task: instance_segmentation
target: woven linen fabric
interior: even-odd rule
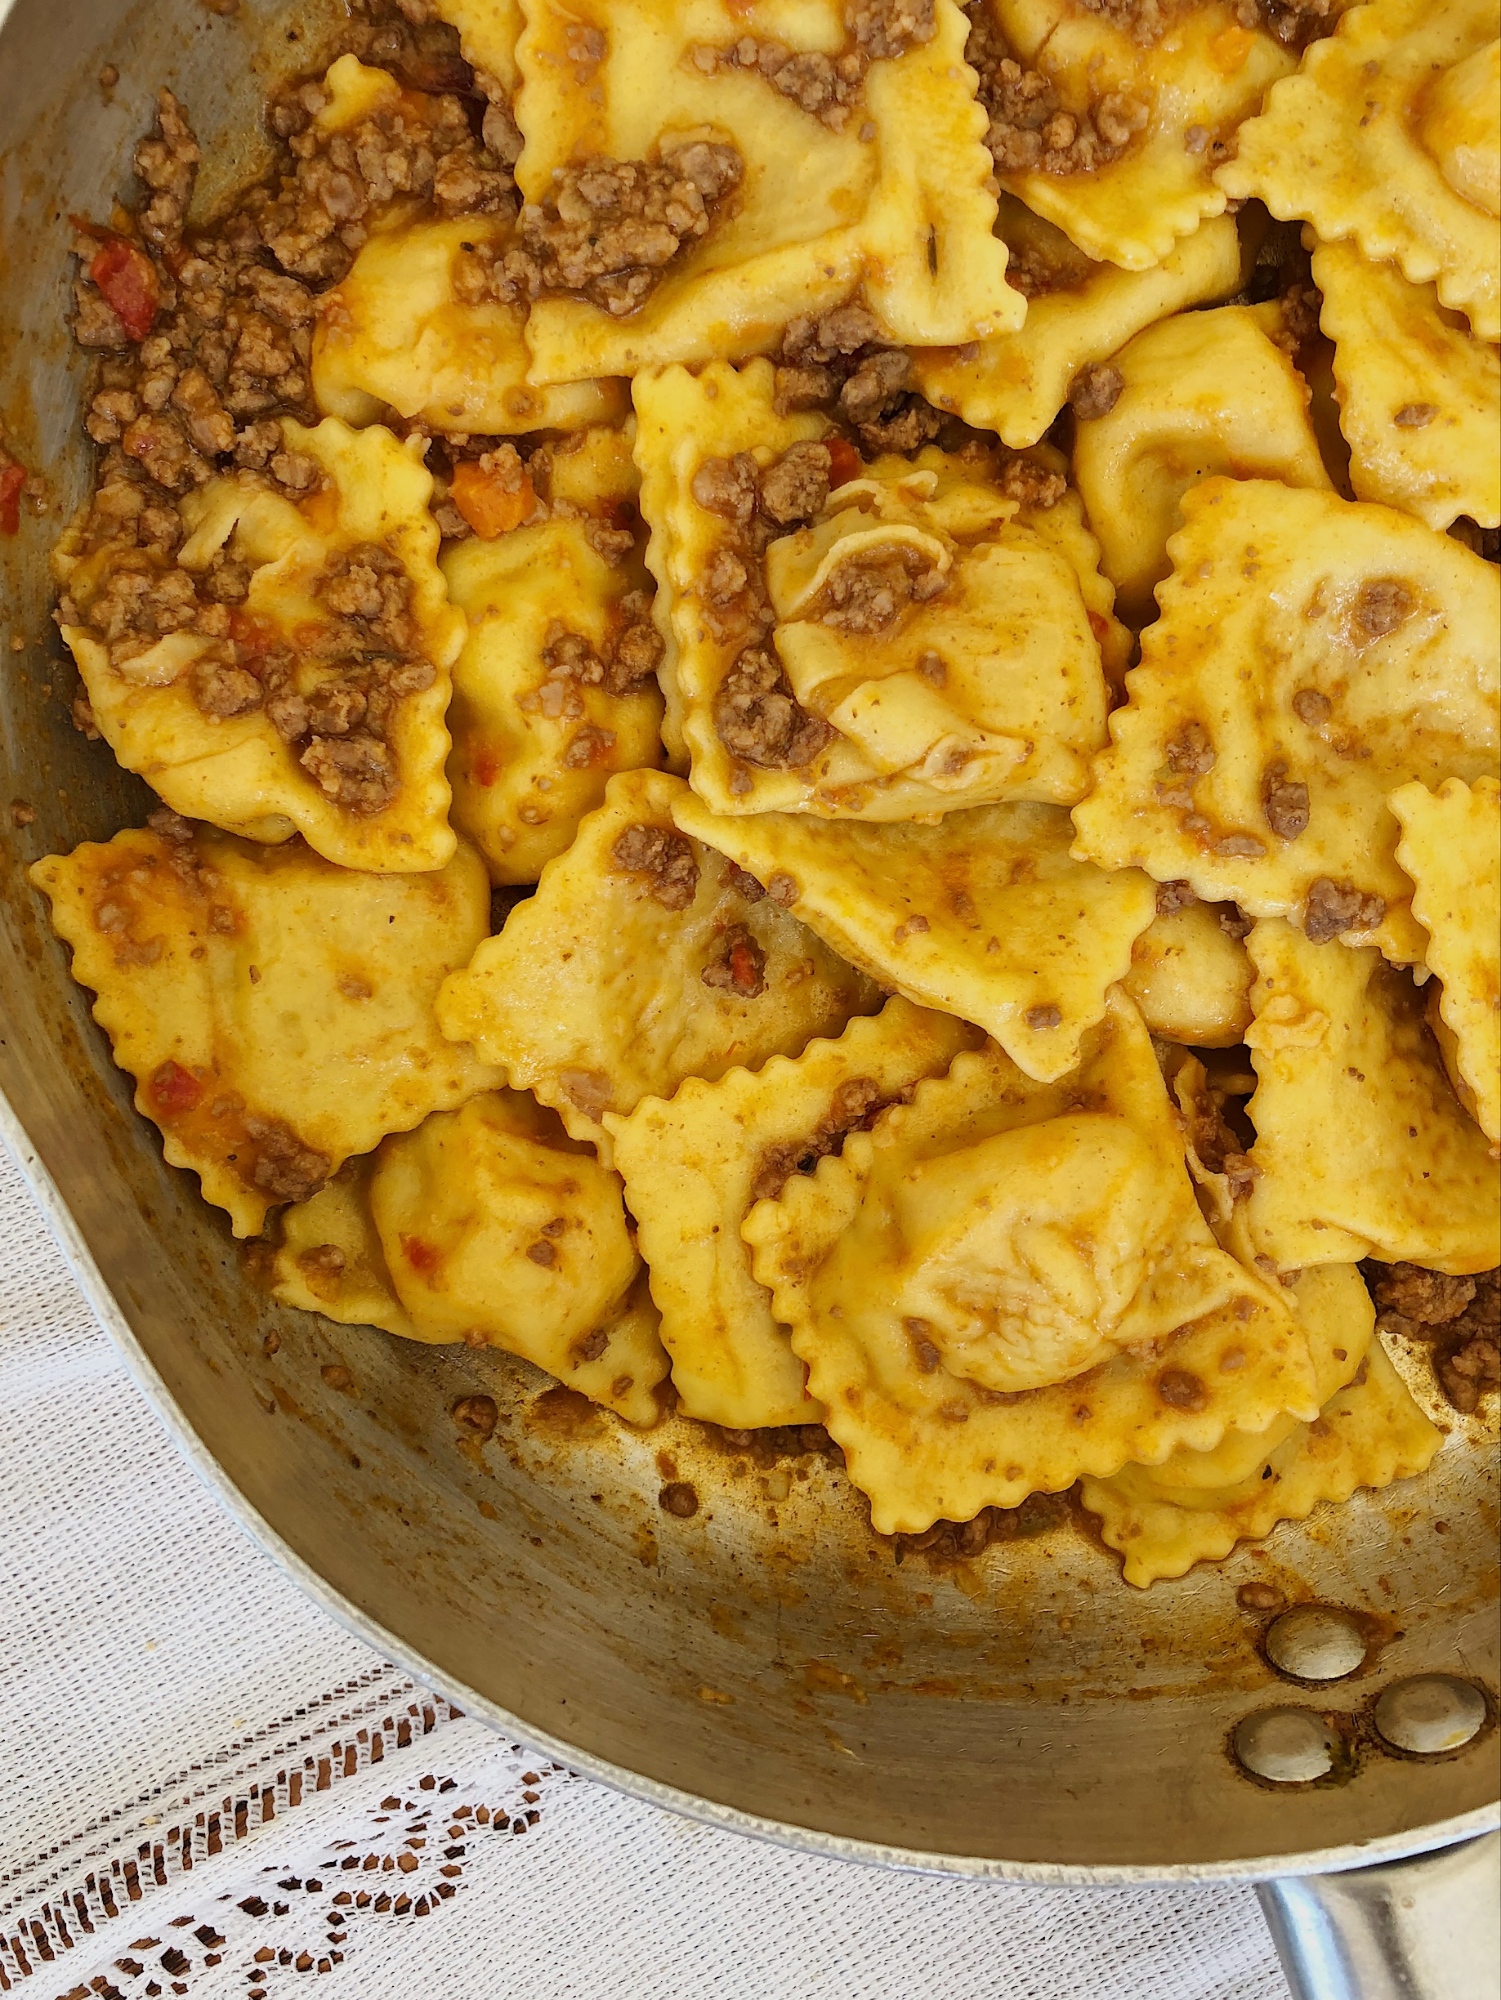
[[[1036,1890],[897,1874],[794,1853],[684,1820],[536,1760],[424,1691],[325,1618],[247,1541],[179,1458],[74,1285],[15,1166],[0,1149],[0,1989],[38,2000],[232,1996],[269,2000],[314,1986],[333,2000],[479,2000],[523,1990],[531,2000],[881,2000],[918,1991],[946,2000],[1279,2000],[1288,1994],[1251,1890],[1230,1886],[1135,1890]]]

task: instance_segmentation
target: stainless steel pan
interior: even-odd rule
[[[206,198],[254,165],[257,104],[275,72],[315,62],[328,15],[256,1],[228,20],[185,0],[0,0],[0,415],[15,453],[47,479],[50,514],[0,546],[0,634],[26,643],[0,655],[0,1075],[15,1143],[87,1292],[187,1455],[247,1528],[335,1616],[474,1714],[621,1788],[706,1819],[853,1859],[1038,1883],[1282,1877],[1267,1894],[1279,1941],[1308,1994],[1494,1994],[1497,1761],[1494,1453],[1479,1425],[1444,1414],[1453,1434],[1428,1477],[1278,1530],[1270,1545],[1139,1594],[1119,1582],[1113,1559],[1067,1523],[951,1570],[877,1541],[843,1478],[818,1457],[758,1465],[681,1422],[638,1437],[506,1358],[428,1348],[287,1313],[264,1300],[192,1178],[165,1167],[21,872],[30,859],[140,820],[148,797],[67,720],[72,674],[51,635],[46,551],[88,478],[75,418],[83,370],[66,337],[68,214],[106,215],[162,80],[187,100],[204,143]],[[1281,1678],[1260,1653],[1262,1619],[1236,1602],[1251,1579],[1362,1615],[1373,1645],[1360,1674],[1319,1688]],[[1382,1749],[1370,1713],[1381,1689],[1429,1672],[1457,1676],[1486,1691],[1488,1723],[1464,1749],[1426,1758]],[[1335,1771],[1310,1785],[1257,1783],[1229,1747],[1246,1716],[1279,1706],[1327,1716],[1339,1743]],[[476,1391],[494,1397],[500,1418],[489,1443],[459,1431],[451,1407]],[[701,1505],[685,1520],[658,1505],[665,1481],[691,1482]],[[12,825],[11,800],[34,807],[35,823]]]

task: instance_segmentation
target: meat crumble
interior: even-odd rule
[[[827,722],[803,709],[795,698],[779,660],[769,649],[757,646],[742,651],[721,684],[713,703],[714,722],[720,738],[731,755],[763,769],[803,768],[832,741],[835,733]]]
[[[781,44],[743,36],[726,50],[704,45],[693,49],[690,60],[699,72],[710,75],[728,69],[756,72],[779,92],[834,131],[843,131],[861,99],[870,62],[901,57],[912,47],[930,42],[936,32],[935,0],[846,0],[844,11],[846,46],[837,52],[793,51]]]
[[[1381,897],[1361,891],[1348,882],[1340,883],[1328,877],[1320,877],[1311,884],[1306,896],[1303,929],[1310,943],[1326,943],[1350,930],[1363,931],[1375,929],[1385,917],[1386,903]]]
[[[616,870],[644,878],[646,893],[664,909],[675,912],[689,908],[696,896],[700,871],[691,840],[677,830],[638,822],[625,828],[614,841],[610,855]]]
[[[695,140],[664,156],[659,162],[617,161],[599,155],[556,172],[546,199],[521,211],[521,247],[504,255],[493,283],[496,296],[534,299],[551,293],[583,296],[616,317],[636,312],[683,249],[707,235],[716,210],[739,185],[745,168],[737,149],[731,144]]]
[[[874,314],[859,302],[849,302],[819,316],[803,315],[793,319],[785,330],[775,375],[775,405],[781,415],[821,407],[850,427],[865,453],[912,452],[937,438],[947,419],[910,388],[913,363],[905,350],[891,345]]]
[[[1447,1399],[1462,1413],[1473,1413],[1484,1393],[1501,1386],[1501,1272],[1495,1269],[1472,1276],[1450,1276],[1407,1263],[1384,1265],[1370,1260],[1362,1268],[1378,1312],[1378,1327],[1433,1345],[1435,1372]]]
[[[836,1088],[824,1117],[805,1139],[775,1142],[763,1151],[751,1186],[751,1201],[777,1198],[793,1174],[811,1174],[821,1158],[840,1153],[850,1132],[869,1129],[889,1105],[910,1100],[910,1089],[886,1095],[871,1077],[848,1078]]]
[[[1005,42],[987,0],[975,0],[968,10],[971,25],[966,54],[979,79],[978,97],[990,120],[986,141],[999,173],[1037,171],[1059,177],[1092,172],[1121,158],[1149,125],[1150,104],[1137,94],[1113,90],[1102,94],[1079,115],[1064,109],[1052,79],[1018,61]]]

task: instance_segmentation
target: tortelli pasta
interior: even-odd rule
[[[837,1445],[878,1536],[915,1535],[1070,1488],[1132,1585],[1149,1586],[1428,1466],[1444,1398],[1470,1413],[1495,1384],[1501,1081],[1497,39],[1480,0],[671,0],[360,0],[323,73],[280,87],[267,107],[275,169],[198,228],[190,109],[165,92],[137,158],[141,204],[79,229],[74,334],[98,358],[85,419],[100,471],[55,555],[77,724],[160,797],[149,822],[31,869],[169,1166],[192,1170],[281,1304],[408,1340],[504,1350],[637,1427],[688,1421]]]

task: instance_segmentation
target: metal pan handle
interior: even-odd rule
[[[1258,1885],[1259,1898],[1295,2000],[1494,2000],[1501,1989],[1501,1834],[1493,1834],[1391,1863],[1334,1874],[1278,1879]]]

